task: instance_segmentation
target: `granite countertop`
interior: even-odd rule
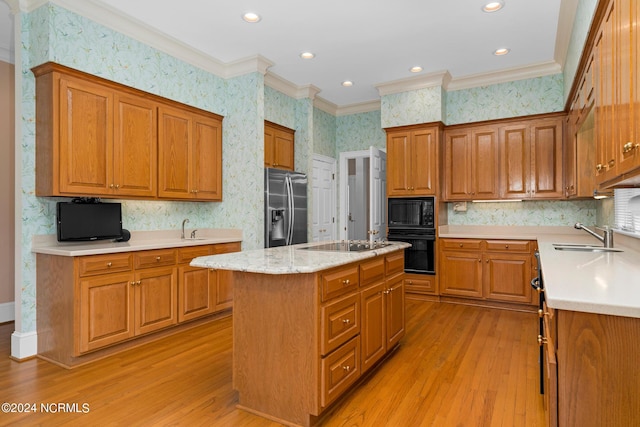
[[[389,253],[410,247],[410,243],[394,242],[382,248],[358,252],[342,252],[307,250],[302,248],[326,244],[330,242],[317,242],[281,247],[244,251],[237,253],[215,255],[195,258],[191,263],[192,266],[246,272],[269,274],[285,274],[312,273]]]
[[[55,235],[40,235],[34,236],[32,244],[32,252],[34,253],[73,257],[99,254],[118,253],[145,250],[183,247],[236,242],[242,242],[242,230],[236,229],[207,229],[197,229],[197,239],[181,239],[181,230],[132,231],[130,240],[126,242],[114,242],[110,240],[89,242],[58,242]],[[191,234],[190,228],[187,234]]]
[[[624,252],[599,252],[559,251],[554,248],[553,243],[572,243],[602,246],[600,242],[585,232],[569,226],[565,227],[451,226],[439,227],[439,237],[444,238],[509,239],[537,240],[540,255],[546,302],[550,308],[640,318],[640,239],[631,238],[618,233],[614,233],[614,246]]]

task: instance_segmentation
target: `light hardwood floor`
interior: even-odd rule
[[[542,400],[538,392],[538,373],[537,318],[535,314],[449,304],[407,300],[407,333],[396,353],[331,410],[323,426],[544,426]],[[9,359],[13,323],[0,326],[0,402],[37,404],[38,413],[16,414],[0,413],[0,425],[86,426],[91,425],[132,426],[163,425],[209,426],[277,426],[277,424],[235,408],[237,397],[232,388],[232,318],[226,318],[72,370],[67,370],[37,359],[19,363]],[[39,405],[53,403],[88,405],[88,413],[41,413]]]

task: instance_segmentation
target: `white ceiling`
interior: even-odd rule
[[[109,19],[132,18],[144,28],[158,31],[195,49],[224,64],[234,63],[258,55],[273,63],[268,71],[298,87],[313,85],[321,91],[316,95],[339,107],[379,100],[380,96],[376,85],[417,77],[408,69],[416,64],[423,67],[422,75],[448,71],[453,80],[506,71],[504,79],[509,80],[509,72],[523,68],[560,70],[563,64],[577,0],[505,0],[505,6],[500,12],[486,13],[480,9],[486,0],[323,0],[314,2],[297,0],[182,0],[178,2],[167,0],[53,0],[63,6],[80,2],[110,9]],[[4,0],[0,4],[0,52],[12,49],[13,40],[9,10]],[[249,24],[240,19],[244,11],[255,11],[263,17],[259,23]],[[493,51],[500,47],[512,49],[507,56],[494,56]],[[316,58],[304,61],[298,55],[304,51],[315,52]],[[352,80],[355,84],[348,89],[340,85],[343,80]]]

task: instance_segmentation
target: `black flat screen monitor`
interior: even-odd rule
[[[110,239],[116,239],[122,237],[122,226],[121,203],[90,203],[58,202],[56,207],[57,217],[57,241],[88,241]]]

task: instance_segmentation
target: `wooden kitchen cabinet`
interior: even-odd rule
[[[264,126],[264,159],[265,167],[269,167],[294,171],[295,165],[295,131],[275,123],[265,121]]]
[[[54,63],[46,63],[32,69],[36,79],[36,196],[92,197],[134,199],[221,200],[222,196],[222,117],[217,115],[128,87]]]
[[[637,425],[640,412],[640,382],[638,378],[637,359],[640,352],[640,319],[629,317],[544,308],[545,335],[541,337],[540,343],[545,346],[545,393],[544,400],[546,416],[550,426],[566,426]]]
[[[158,141],[158,156],[159,162],[158,181],[158,194],[159,198],[211,201],[222,201],[222,121],[216,118],[181,109],[162,106],[159,109]]]
[[[405,289],[406,293],[415,294],[438,295],[438,283],[436,275],[409,273],[405,273]]]
[[[149,198],[156,196],[156,124],[157,120],[155,104],[147,99],[118,89],[56,67],[50,63],[35,69],[37,98],[36,103],[37,116],[36,147],[36,196],[87,196]]]
[[[442,239],[440,239],[439,288],[440,295],[446,296],[488,300],[489,301],[530,305],[534,304],[535,295],[531,292],[530,281],[535,275],[535,270],[533,266],[533,253],[536,245],[531,241],[513,240]]]
[[[560,116],[543,119],[535,119],[500,127],[500,167],[501,199],[554,199],[563,197],[563,123],[564,117]]]
[[[441,125],[428,124],[386,129],[387,135],[387,196],[409,196],[436,195],[438,186],[438,148],[441,130]]]
[[[235,298],[234,305],[234,387],[238,392],[238,402],[244,409],[292,425],[314,425],[332,404],[343,395],[369,370],[390,354],[404,334],[404,250],[395,252],[313,273],[276,275],[234,271]]]
[[[230,308],[232,303],[232,284],[229,273],[189,267],[189,263],[194,257],[240,250],[240,242],[128,252],[74,257],[37,254],[37,291],[40,297],[37,309],[38,319],[38,355],[68,368],[96,358],[100,350],[114,352],[114,346],[162,330],[166,330],[179,324]]]
[[[446,129],[445,134],[445,174],[444,197],[446,201],[495,199],[499,198],[499,168],[498,135],[497,126],[468,126],[452,129]]]

